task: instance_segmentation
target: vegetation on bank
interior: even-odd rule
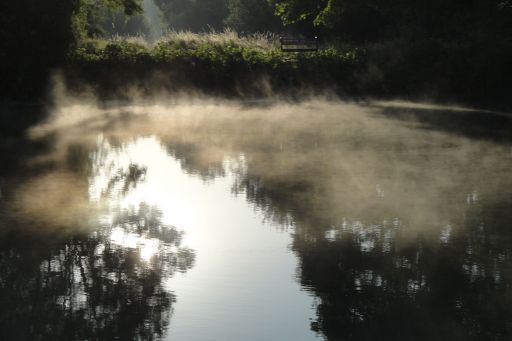
[[[152,75],[158,74],[170,89],[180,86],[195,86],[208,91],[227,92],[257,83],[257,79],[266,79],[273,89],[323,88],[328,87],[348,94],[455,100],[471,103],[512,105],[508,91],[512,72],[512,2],[508,0],[486,0],[471,2],[436,0],[426,1],[325,0],[112,0],[7,0],[0,3],[0,98],[33,99],[47,94],[50,76],[61,68],[71,84],[78,84],[78,77],[89,83],[98,83],[103,90],[134,82],[142,85],[151,83]],[[254,38],[251,34],[268,31],[275,35],[320,36],[325,47],[317,53],[291,54],[281,53],[274,39]],[[153,43],[113,38],[117,34],[127,35],[142,34]],[[190,31],[195,33],[174,34],[154,42],[162,32],[167,30]],[[221,32],[227,28],[240,32],[241,38],[232,31],[227,34],[209,34],[211,28]]]
[[[391,97],[398,96],[432,100],[457,101],[481,105],[506,106],[508,75],[511,68],[502,63],[509,58],[510,51],[503,46],[499,50],[484,42],[481,49],[475,49],[471,42],[455,44],[444,43],[434,39],[413,41],[404,38],[364,44],[346,44],[335,40],[323,41],[320,51],[303,53],[281,52],[278,35],[272,33],[241,35],[232,30],[221,32],[196,33],[190,32],[172,32],[152,44],[142,37],[85,38],[68,53],[63,74],[73,90],[85,84],[94,87],[105,96],[126,94],[126,86],[135,86],[150,93],[155,90],[175,90],[192,88],[217,94],[259,96],[274,92],[287,94],[306,89],[320,92],[328,89],[342,95]]]
[[[228,30],[220,33],[213,32],[200,34],[189,32],[172,32],[155,43],[149,43],[141,38],[88,39],[83,41],[69,54],[64,74],[69,84],[79,87],[84,81],[100,88],[99,92],[112,94],[112,90],[119,89],[121,94],[127,84],[151,91],[165,89],[170,90],[190,87],[200,90],[230,94],[263,95],[269,90],[286,91],[292,88],[312,88],[316,86],[335,86],[343,91],[352,91],[353,78],[362,61],[361,55],[357,49],[338,49],[330,47],[315,52],[301,53],[287,53],[281,51],[278,36],[271,34],[256,34],[240,37],[235,31]]]

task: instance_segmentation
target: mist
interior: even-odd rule
[[[399,334],[429,339],[453,323],[466,325],[456,312],[437,319],[439,309],[461,309],[466,316],[490,315],[499,325],[483,324],[485,332],[507,333],[506,321],[498,317],[508,313],[508,306],[474,305],[475,296],[489,301],[496,298],[493,290],[477,296],[482,281],[507,290],[510,234],[505,227],[510,218],[512,183],[509,173],[512,162],[511,137],[512,118],[509,114],[456,106],[402,101],[345,101],[331,94],[302,96],[302,101],[273,94],[261,99],[228,99],[185,90],[173,94],[159,91],[147,97],[147,89],[129,88],[130,100],[104,100],[91,89],[78,95],[56,76],[47,118],[28,129],[16,158],[19,172],[3,174],[0,229],[3,237],[25,235],[51,249],[72,250],[90,239],[89,259],[114,252],[121,260],[130,255],[139,269],[151,269],[159,274],[154,285],[162,291],[172,290],[176,297],[167,297],[160,307],[167,313],[148,317],[153,323],[139,330],[142,334],[157,327],[159,338],[202,338],[212,334],[229,340],[234,333],[246,339],[272,338],[276,329],[284,339],[338,338],[349,333],[370,338],[380,334],[382,319]],[[284,303],[271,314],[256,309],[249,319],[239,314],[241,299],[251,307],[280,298]],[[439,290],[447,290],[457,282],[447,301],[431,301]],[[387,317],[390,310],[411,322],[413,330]],[[235,289],[210,294],[210,280],[220,288],[231,284]],[[236,314],[213,314],[210,308],[224,305]],[[212,319],[190,330],[190,317]],[[68,285],[85,288],[87,274]],[[224,328],[228,320],[235,320],[244,330]],[[268,329],[253,329],[254,321],[274,326]],[[150,305],[153,295],[141,297],[141,306]],[[64,262],[74,254],[56,250]],[[146,270],[138,270],[142,281],[150,278]],[[96,295],[89,294],[84,306],[89,306]],[[348,314],[339,328],[340,313]],[[67,307],[58,314],[72,316]],[[81,300],[79,291],[69,300]],[[480,332],[467,325],[469,334]],[[248,293],[266,291],[263,297]],[[286,316],[289,328],[279,321]],[[92,332],[104,333],[100,325]],[[122,323],[116,317],[108,323]]]
[[[466,208],[465,198],[478,193],[479,197],[493,197],[504,179],[493,185],[489,184],[488,169],[506,169],[505,163],[510,162],[509,116],[489,113],[482,119],[481,113],[473,109],[396,101],[351,103],[333,99],[311,98],[297,104],[275,99],[245,102],[192,95],[169,99],[162,96],[146,101],[142,98],[129,102],[100,102],[91,95],[76,99],[60,96],[48,120],[30,130],[29,135],[34,139],[52,138],[54,145],[50,154],[38,157],[30,162],[53,162],[56,171],[73,174],[66,162],[77,159],[86,164],[74,167],[87,169],[87,154],[94,150],[99,135],[120,147],[137,136],[156,136],[169,151],[181,160],[184,171],[201,174],[222,174],[224,161],[243,156],[247,167],[233,186],[234,191],[248,192],[247,186],[260,186],[264,196],[266,191],[285,191],[276,208],[271,198],[247,197],[272,216],[291,214],[302,224],[300,216],[307,210],[310,219],[324,222],[323,227],[337,226],[347,219],[391,220],[400,214],[407,223],[407,234],[437,234],[441,226],[454,223],[453,212]],[[458,122],[473,121],[478,115],[481,125],[473,128],[458,126]],[[489,127],[500,129],[485,134]],[[27,197],[35,197],[28,190]]]

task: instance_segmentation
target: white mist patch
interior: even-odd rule
[[[434,110],[438,110],[450,112],[475,112],[482,113],[501,114],[505,114],[499,112],[480,109],[471,108],[458,105],[451,105],[431,103],[426,103],[406,101],[397,100],[393,101],[373,101],[369,104],[385,108],[415,109]]]
[[[31,139],[47,144],[43,152],[26,158],[34,171],[19,186],[8,212],[26,224],[12,225],[28,230],[33,227],[56,236],[62,228],[69,232],[89,229],[102,238],[93,253],[118,252],[137,264],[137,274],[160,269],[162,289],[177,295],[168,337],[174,339],[295,340],[321,337],[309,328],[316,304],[308,290],[314,290],[314,284],[299,283],[301,262],[317,252],[347,250],[363,259],[387,257],[392,270],[413,274],[431,250],[449,251],[453,247],[481,237],[489,228],[488,207],[503,207],[512,189],[510,145],[469,132],[447,120],[465,115],[465,111],[421,104],[381,103],[358,104],[314,99],[298,103],[279,101],[248,102],[186,97],[99,103],[92,99],[66,98],[59,102],[48,121],[30,130]],[[371,268],[352,264],[354,290],[363,293],[371,287],[390,288],[389,277],[381,267]],[[463,252],[470,256],[460,268],[473,282],[491,274],[496,282],[502,281],[502,271],[488,272],[479,260],[471,258],[481,250],[469,242]],[[402,289],[410,298],[427,289],[428,280],[420,275],[403,281]],[[356,307],[347,311],[359,322],[368,317]],[[333,260],[334,268],[343,271],[344,263]],[[421,244],[409,255],[409,247]],[[115,272],[107,272],[106,278],[115,277]]]
[[[315,99],[295,104],[276,101],[259,103],[185,97],[161,100],[143,100],[130,103],[115,102],[100,104],[87,100],[74,102],[69,98],[56,108],[49,121],[30,130],[31,137],[40,138],[51,134],[56,140],[55,146],[45,160],[51,159],[65,169],[71,153],[81,150],[90,156],[97,145],[98,136],[114,145],[105,147],[116,149],[139,137],[157,137],[169,153],[180,159],[185,170],[202,176],[222,174],[224,161],[244,156],[246,170],[240,180],[248,177],[260,179],[262,186],[282,184],[286,190],[292,190],[296,183],[309,186],[303,191],[290,192],[292,200],[306,204],[336,224],[349,217],[355,222],[371,210],[389,221],[398,216],[408,231],[421,231],[430,226],[434,235],[449,222],[450,207],[467,201],[474,188],[491,188],[486,174],[487,170],[509,158],[510,150],[490,141],[476,140],[442,130],[426,129],[424,124],[416,124],[413,116],[404,121],[398,117],[386,116],[382,108],[420,108],[424,110],[447,110],[445,116],[450,117],[452,109],[424,104],[396,102],[381,102],[365,105]],[[272,206],[270,202],[265,213],[283,222],[291,212],[277,212],[267,209]],[[159,149],[149,147],[137,153],[149,157]],[[468,186],[463,193],[452,193],[456,189],[460,190],[465,182]],[[135,156],[125,156],[124,165],[129,164]],[[103,174],[104,186],[113,174]],[[484,169],[475,164],[475,159],[486,165]],[[96,199],[101,193],[90,194]],[[476,202],[475,197],[472,193],[471,202]],[[146,197],[157,197],[149,192]],[[148,171],[158,168],[155,164]],[[82,148],[69,147],[78,145]]]

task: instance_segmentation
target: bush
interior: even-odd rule
[[[102,93],[111,93],[115,88],[136,85],[151,91],[151,87],[178,89],[178,83],[182,87],[192,87],[210,92],[216,92],[229,95],[238,92],[253,93],[261,79],[269,79],[272,87],[279,91],[287,91],[305,86],[313,85],[322,87],[343,85],[345,91],[349,91],[349,85],[355,83],[350,78],[357,66],[359,60],[357,50],[345,52],[332,48],[316,52],[298,53],[285,53],[280,50],[277,37],[270,34],[259,34],[241,37],[231,30],[220,33],[197,34],[188,32],[179,33],[175,32],[153,44],[149,44],[139,38],[132,38],[105,40],[88,40],[83,42],[69,54],[67,71],[77,82],[82,79],[102,88]],[[159,81],[156,83],[151,80],[157,73]]]

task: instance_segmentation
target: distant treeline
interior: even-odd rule
[[[259,32],[287,33],[292,35],[319,36],[325,46],[364,49],[367,71],[368,91],[391,95],[425,94],[435,96],[441,94],[446,97],[453,96],[464,100],[507,101],[510,78],[512,74],[512,0],[484,0],[474,1],[450,0],[256,0],[45,0],[5,0],[0,5],[0,66],[3,78],[0,85],[0,97],[29,97],[41,95],[51,70],[64,64],[69,53],[88,38],[111,37],[117,34],[143,35],[149,38],[157,20],[160,30],[185,30],[193,32],[205,32],[230,28],[243,35]],[[147,8],[154,8],[149,16]]]

